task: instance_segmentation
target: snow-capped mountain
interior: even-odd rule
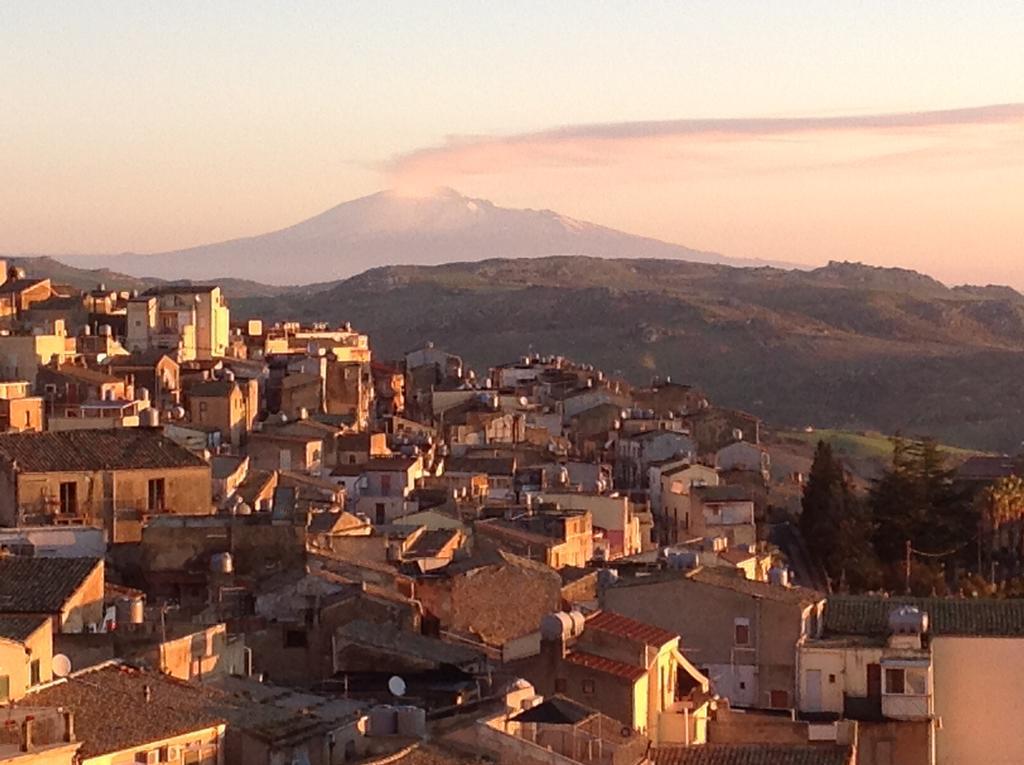
[[[577,254],[602,257],[671,258],[734,265],[764,265],[758,262],[727,258],[565,217],[549,210],[511,209],[499,207],[485,200],[466,197],[446,188],[428,196],[409,196],[387,191],[346,202],[302,222],[274,232],[176,251],[144,255],[66,256],[63,260],[77,266],[107,267],[136,276],[199,280],[232,277],[279,285],[324,282],[348,277],[377,266],[402,264],[424,265],[495,258]]]

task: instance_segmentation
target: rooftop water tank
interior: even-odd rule
[[[891,633],[899,635],[922,635],[928,631],[929,620],[927,613],[913,606],[906,605],[895,609],[889,613],[888,622]]]
[[[540,630],[542,639],[548,641],[564,641],[571,637],[573,633],[573,623],[569,614],[564,612],[555,612],[546,615],[541,619]]]
[[[211,572],[221,574],[229,574],[233,573],[233,559],[230,553],[217,553],[211,556],[210,563],[210,568]]]

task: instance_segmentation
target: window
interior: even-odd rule
[[[10,689],[10,679],[8,675],[0,675],[0,704],[9,701]]]
[[[896,669],[890,668],[885,670],[885,689],[887,694],[903,694],[906,692],[905,673],[905,669]]]
[[[30,664],[30,685],[35,686],[41,684],[41,668],[39,659],[33,659]]]
[[[284,642],[285,648],[303,648],[307,646],[307,635],[305,631],[301,630],[286,630],[284,638]]]
[[[78,512],[77,497],[77,483],[73,481],[71,482],[61,482],[59,490],[60,512],[63,514],[74,514]]]
[[[375,508],[375,512],[376,518],[375,522],[378,524],[382,524],[386,523],[386,511],[384,503],[376,503]]]
[[[582,690],[584,694],[590,695],[595,693],[595,681],[592,679],[584,679],[582,683]]]
[[[789,701],[788,692],[780,690],[771,690],[769,697],[769,707],[780,709],[789,707]]]
[[[147,507],[150,512],[161,512],[166,509],[165,490],[165,479],[160,478],[156,479],[150,479],[148,482],[148,503]]]
[[[734,620],[734,644],[738,646],[750,646],[750,624],[748,619],[742,618],[738,618]]]
[[[565,694],[567,691],[567,680],[564,678],[556,678],[555,683],[555,694]]]
[[[835,684],[836,682],[836,675],[834,674],[829,674],[828,678],[828,682],[831,684]]]

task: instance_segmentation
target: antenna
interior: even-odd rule
[[[407,684],[401,677],[396,675],[391,677],[388,682],[388,688],[392,695],[398,697],[404,696],[407,690]]]
[[[70,659],[64,654],[57,654],[52,657],[51,665],[53,675],[59,678],[65,678],[71,673],[72,667]]]

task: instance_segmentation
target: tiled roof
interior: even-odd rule
[[[827,600],[825,612],[825,631],[830,634],[869,635],[883,635],[888,633],[888,619],[890,612],[901,606],[914,606],[927,613],[929,618],[929,631],[935,635],[998,636],[1024,636],[1024,600],[1004,599],[927,598],[866,596],[832,596]]]
[[[204,460],[154,430],[143,428],[117,428],[0,435],[0,459],[17,462],[21,472],[93,471],[99,470],[175,468],[205,466]]]
[[[661,748],[654,751],[654,765],[851,765],[853,761],[853,751],[850,747],[827,744],[784,745],[774,744],[706,744],[701,746]]]
[[[817,602],[825,598],[825,594],[812,589],[796,586],[786,586],[747,579],[739,574],[733,569],[699,568],[685,574],[692,581],[711,586],[720,587],[753,597],[780,602],[787,602],[797,604],[809,604]],[[640,578],[636,584],[642,584],[644,580]]]
[[[21,643],[50,621],[48,616],[24,616],[0,615],[0,638]]]
[[[446,472],[457,473],[484,474],[492,476],[513,476],[518,461],[513,457],[450,457],[445,460],[444,468]]]
[[[634,682],[645,676],[647,671],[642,667],[580,651],[571,651],[565,657],[566,662]]]
[[[22,702],[25,706],[44,707],[62,707],[74,712],[76,733],[82,744],[80,755],[85,759],[142,747],[151,743],[212,727],[222,722],[221,716],[207,709],[208,702],[201,690],[157,672],[144,671],[117,664],[106,664],[94,669],[76,673],[68,678],[30,693]],[[147,702],[145,694],[148,686],[150,696]]]
[[[101,560],[89,558],[42,558],[14,556],[0,557],[0,613],[10,614],[27,613],[58,613],[73,593],[77,591],[96,567],[103,565]]]
[[[71,377],[84,382],[96,384],[110,384],[123,383],[124,379],[107,373],[71,363],[60,365],[56,367],[44,367],[44,370],[67,377]]]
[[[610,611],[600,611],[586,618],[585,630],[590,631],[595,630],[624,639],[644,643],[651,646],[659,647],[678,639],[679,635],[656,626],[644,623]]]

